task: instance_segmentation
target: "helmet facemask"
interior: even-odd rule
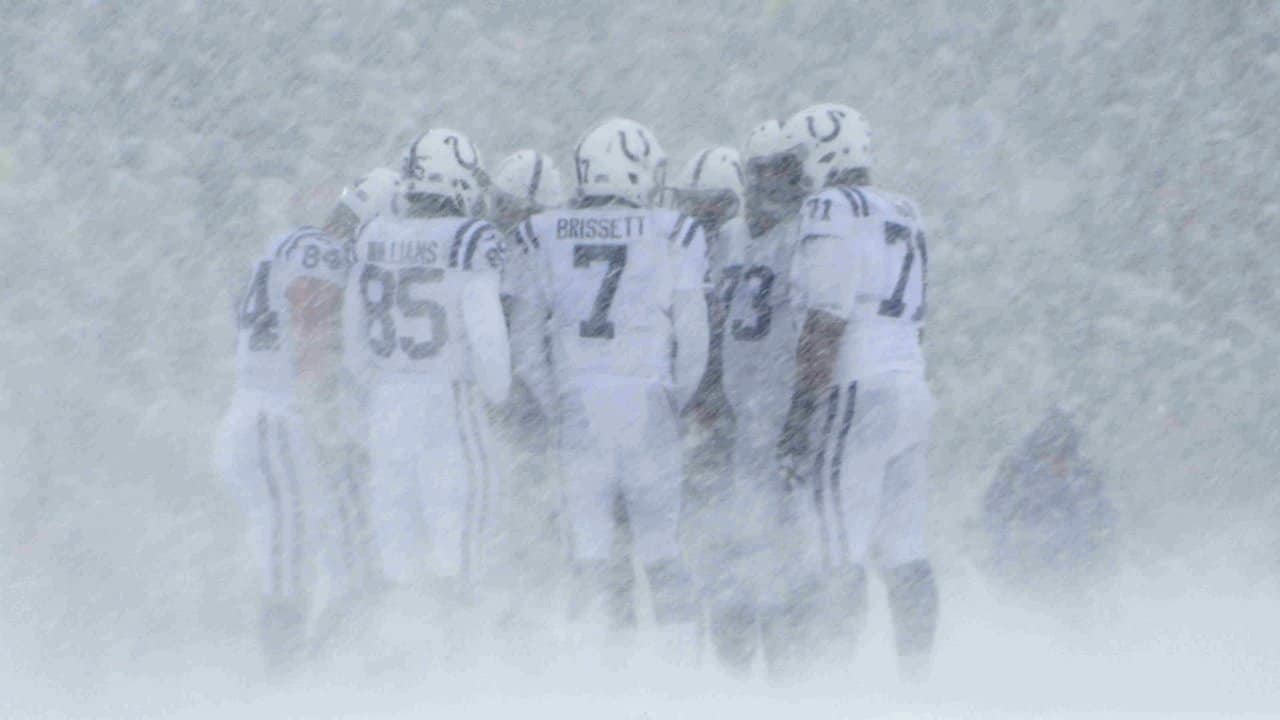
[[[730,219],[738,214],[741,208],[741,201],[735,193],[726,189],[672,189],[670,195],[676,209],[680,212],[693,218],[709,229],[717,229]]]
[[[502,190],[494,188],[489,192],[489,218],[496,226],[504,230],[509,230],[540,210],[537,206],[527,201]]]
[[[749,159],[747,163],[747,192],[757,207],[773,208],[784,212],[788,209],[795,210],[806,195],[812,191],[812,183],[805,173],[806,148],[800,146],[786,151]]]

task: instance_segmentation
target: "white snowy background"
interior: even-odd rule
[[[358,3],[145,1],[13,2],[0,15],[0,514],[0,716],[174,717],[427,715],[665,717],[1028,717],[1135,712],[1280,713],[1280,263],[1280,4],[1272,0],[1106,0],[1054,3],[971,0],[835,1]],[[270,232],[321,219],[342,185],[375,165],[395,164],[402,146],[420,129],[441,123],[470,133],[492,164],[517,147],[540,147],[562,158],[587,125],[606,115],[628,115],[654,128],[677,165],[704,144],[738,143],[755,123],[827,99],[861,108],[875,131],[877,183],[917,198],[931,225],[929,372],[937,397],[932,536],[942,589],[942,627],[934,682],[916,689],[896,685],[879,591],[868,646],[849,676],[782,691],[705,674],[516,671],[499,660],[490,672],[334,690],[330,676],[274,689],[254,677],[254,585],[239,512],[214,469],[212,439],[232,388],[233,302],[248,263]],[[1000,459],[1055,401],[1074,407],[1087,432],[1085,451],[1105,473],[1118,511],[1122,575],[1088,618],[1065,620],[1002,599],[975,569],[969,522]]]

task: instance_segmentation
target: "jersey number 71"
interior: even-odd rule
[[[917,230],[913,236],[910,227],[892,222],[886,222],[884,228],[886,244],[892,246],[901,242],[906,246],[901,269],[893,293],[889,298],[881,301],[879,315],[894,318],[901,317],[906,307],[904,297],[912,271],[917,250],[920,255],[920,295],[918,307],[911,317],[912,322],[923,321],[926,312],[927,274],[927,247],[924,232]]]

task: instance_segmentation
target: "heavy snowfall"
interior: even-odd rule
[[[83,1],[9,4],[0,23],[0,212],[3,364],[0,385],[0,715],[7,717],[624,717],[985,717],[1270,716],[1280,712],[1280,264],[1272,254],[1280,231],[1280,4],[1270,0],[1045,2],[768,0],[368,4]],[[396,167],[401,151],[423,129],[441,124],[467,132],[491,164],[518,147],[538,147],[569,169],[572,146],[591,123],[620,114],[652,127],[677,167],[707,144],[739,145],[754,125],[824,100],[856,106],[874,129],[877,184],[917,199],[931,227],[927,377],[937,400],[931,455],[929,539],[942,601],[935,664],[928,682],[904,685],[895,672],[883,592],[873,590],[869,632],[850,668],[782,687],[720,673],[713,662],[677,673],[641,655],[604,668],[579,657],[555,601],[532,596],[506,624],[463,618],[445,630],[429,616],[406,621],[397,641],[410,668],[341,657],[280,680],[264,677],[256,645],[256,586],[240,508],[217,469],[214,437],[233,390],[234,311],[249,264],[270,235],[303,223],[320,224],[344,185],[376,165]],[[1051,588],[996,579],[982,527],[984,496],[1010,454],[1054,406],[1070,411],[1113,510],[1105,563]],[[544,567],[511,569],[558,589],[554,551]]]

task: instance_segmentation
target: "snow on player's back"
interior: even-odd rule
[[[529,269],[519,292],[550,314],[555,366],[566,382],[588,376],[609,376],[671,383],[672,304],[677,290],[702,287],[705,264],[705,235],[695,221],[671,211],[613,205],[596,208],[548,211],[531,217],[514,233],[515,243]]]
[[[919,340],[926,314],[927,268],[927,247],[922,218],[914,203],[907,197],[869,186],[834,185],[810,196],[801,205],[800,234],[807,278],[808,306],[851,320],[851,332],[845,334],[840,355],[841,377],[857,377],[897,370],[923,373],[924,363]]]
[[[491,274],[496,294],[497,272],[501,269],[503,245],[500,233],[486,221],[456,216],[417,218],[383,216],[362,227],[355,244],[356,263],[347,292],[347,350],[355,361],[372,370],[371,380],[388,379],[406,374],[431,376],[445,382],[462,377],[466,366],[465,354],[464,298],[478,275]]]
[[[254,263],[250,280],[238,306],[236,364],[239,387],[286,395],[292,394],[295,371],[291,332],[292,314],[286,292],[296,280],[309,278],[341,288],[345,282],[349,257],[336,240],[319,228],[304,226],[269,240],[264,254]]]

